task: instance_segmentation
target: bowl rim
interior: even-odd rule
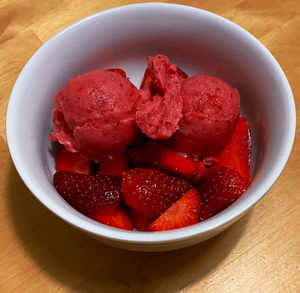
[[[99,12],[86,17],[70,25],[56,34],[41,46],[34,54],[26,64],[17,78],[10,97],[7,109],[6,120],[6,133],[9,150],[14,164],[20,176],[27,187],[41,203],[57,216],[72,225],[84,231],[103,238],[120,242],[146,244],[150,244],[181,241],[187,239],[193,238],[198,236],[223,227],[237,219],[261,199],[276,181],[283,169],[289,157],[294,141],[296,126],[296,117],[295,106],[292,91],[285,74],[276,60],[263,44],[250,33],[238,25],[223,17],[208,11],[189,6],[177,4],[156,2],[154,3],[144,3],[124,5]],[[17,102],[18,89],[22,79],[30,69],[30,65],[49,44],[54,42],[66,32],[75,28],[85,22],[113,12],[138,8],[147,9],[147,8],[164,9],[179,9],[187,13],[195,13],[200,15],[205,15],[225,24],[237,32],[247,37],[266,57],[273,66],[282,83],[286,96],[290,115],[287,122],[288,126],[288,132],[286,135],[286,143],[282,148],[282,157],[276,161],[273,169],[264,180],[264,184],[257,186],[255,194],[247,197],[236,206],[232,207],[230,211],[225,210],[213,217],[203,222],[187,227],[175,230],[160,232],[151,232],[129,231],[113,228],[94,221],[84,216],[80,217],[72,213],[53,203],[47,199],[47,193],[43,192],[32,183],[30,177],[24,170],[22,165],[17,158],[17,154],[14,147],[13,129],[14,121],[13,112],[14,106]],[[251,193],[251,185],[246,193]]]

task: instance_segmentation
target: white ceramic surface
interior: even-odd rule
[[[286,77],[276,61],[265,47],[250,34],[235,24],[221,17],[205,11],[190,7],[172,4],[148,3],[120,7],[98,13],[77,22],[56,35],[42,46],[27,63],[16,82],[10,98],[7,114],[7,139],[12,158],[19,173],[26,185],[39,200],[56,215],[100,241],[115,246],[133,250],[147,250],[152,251],[176,249],[200,242],[217,234],[232,224],[263,196],[277,179],[287,160],[292,147],[295,131],[295,108],[292,93]],[[139,86],[146,64],[146,57],[158,53],[165,54],[189,75],[204,73],[218,76],[238,88],[241,95],[242,114],[248,117],[253,135],[252,184],[246,193],[226,210],[206,221],[190,227],[173,231],[152,233],[119,230],[95,222],[84,216],[72,208],[58,195],[51,182],[51,178],[54,170],[53,147],[48,139],[51,128],[51,112],[54,107],[53,99],[58,89],[63,87],[69,79],[93,69],[106,69],[112,67],[122,67],[134,83]]]

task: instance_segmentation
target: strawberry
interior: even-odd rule
[[[120,74],[124,77],[126,78],[126,72],[123,70],[119,68],[112,68],[105,70],[107,71],[114,72]]]
[[[195,182],[199,181],[199,179],[201,179],[206,172],[207,170],[203,163],[201,161],[197,161],[196,163],[197,167],[197,175],[194,177],[193,177],[192,181]]]
[[[117,176],[107,175],[89,175],[81,174],[65,171],[59,171],[54,174],[53,183],[58,192],[69,204],[80,212],[89,217],[94,218],[96,214],[112,215],[115,211],[121,200],[121,178]]]
[[[91,174],[92,164],[88,159],[82,157],[76,153],[74,153],[67,151],[63,146],[58,152],[55,159],[56,169],[58,171],[69,171],[78,173],[83,174]]]
[[[165,146],[160,142],[153,140],[149,140],[142,145],[132,148],[127,151],[131,160],[137,167],[148,167],[156,169],[163,171],[186,178],[192,178],[198,175],[198,168],[196,162],[190,157],[186,154],[178,152],[170,148]]]
[[[217,166],[224,166],[236,171],[246,178],[249,182],[250,176],[250,161],[251,145],[251,141],[250,130],[248,122],[246,118],[240,118],[233,134],[230,141],[220,153],[217,157]]]
[[[138,211],[132,208],[130,208],[130,216],[133,224],[136,229],[140,231],[148,231],[148,229],[149,225],[155,220],[144,215]]]
[[[209,157],[204,157],[202,160],[203,165],[207,167],[210,167],[216,164],[217,162],[217,158],[214,156],[207,156]]]
[[[143,79],[142,80],[140,88],[142,89],[143,88],[147,85],[151,83],[152,81],[151,72],[149,68],[146,68]]]
[[[126,154],[124,152],[124,154],[113,156],[106,157],[106,158],[102,160],[99,168],[97,174],[111,175],[120,176],[124,170],[128,169],[128,159]]]
[[[199,214],[199,220],[202,221],[209,218],[213,216],[224,209],[243,194],[246,190],[248,186],[248,181],[242,176],[237,172],[233,170],[226,167],[220,166],[222,167],[215,167],[211,169],[204,175],[198,188],[201,198],[202,203],[202,207]]]
[[[125,203],[143,214],[151,218],[157,218],[184,194],[188,190],[191,188],[189,182],[181,178],[174,177],[156,170],[150,169],[137,168],[133,169],[129,169],[123,172],[122,177],[122,185],[121,189]]]
[[[110,215],[103,215],[99,214],[95,216],[95,220],[99,222],[109,226],[126,230],[133,230],[133,226],[125,208],[126,207],[120,206],[115,212],[114,214]]]
[[[149,226],[149,231],[162,231],[176,229],[181,228],[192,225],[198,223],[198,216],[201,206],[201,200],[199,194],[195,188],[192,188],[182,197],[177,201],[158,218]]]

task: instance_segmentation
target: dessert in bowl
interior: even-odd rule
[[[295,110],[291,90],[283,72],[277,62],[262,44],[243,29],[223,18],[208,12],[186,6],[156,3],[124,6],[99,13],[84,19],[67,28],[44,44],[29,61],[18,78],[10,99],[7,116],[7,138],[13,160],[20,175],[30,190],[44,205],[61,218],[95,238],[110,245],[135,250],[170,250],[194,244],[209,238],[224,230],[240,217],[263,196],[277,179],[287,160],[292,146],[295,130]],[[55,107],[53,100],[59,89],[64,88],[70,79],[96,69],[123,68],[132,82],[139,88],[146,65],[146,56],[154,56],[159,53],[167,56],[190,76],[201,74],[216,76],[224,80],[239,91],[241,99],[241,116],[247,117],[252,131],[251,185],[243,195],[226,209],[205,221],[185,228],[163,232],[151,232],[127,231],[109,227],[88,218],[70,206],[57,192],[52,183],[52,177],[55,171],[54,147],[48,139],[52,126],[52,111]]]

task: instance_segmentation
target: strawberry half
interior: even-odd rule
[[[122,155],[110,156],[102,160],[99,168],[97,174],[110,175],[121,176],[123,171],[127,169],[128,169],[128,159],[126,154],[120,154]]]
[[[197,161],[196,163],[197,167],[197,172],[196,176],[192,178],[192,181],[195,183],[201,179],[206,172],[207,170],[205,166],[201,161]]]
[[[198,217],[201,206],[201,200],[199,194],[195,188],[192,188],[182,197],[176,202],[149,226],[149,231],[163,231],[181,228],[189,226],[198,223]]]
[[[82,174],[91,174],[92,166],[92,165],[91,161],[87,159],[82,157],[76,153],[73,153],[68,151],[63,147],[61,147],[57,154],[55,159],[56,169],[58,171],[67,171],[74,172]]]
[[[107,71],[114,72],[119,74],[126,78],[126,72],[123,70],[119,68],[111,68],[106,70]]]
[[[248,181],[242,176],[237,172],[233,170],[226,167],[220,166],[222,167],[215,167],[207,172],[203,177],[199,186],[198,185],[198,190],[200,194],[202,203],[202,207],[199,214],[199,220],[202,221],[207,219],[213,216],[224,209],[243,194],[246,190],[248,186]]]
[[[198,172],[198,167],[195,161],[190,157],[186,154],[178,152],[164,145],[160,142],[153,140],[149,140],[142,145],[132,148],[128,150],[128,154],[132,162],[138,167],[147,167],[156,169],[170,173],[174,175],[179,175],[180,177],[189,178],[189,179],[197,176]]]
[[[117,176],[105,175],[89,175],[81,174],[65,171],[59,171],[54,174],[53,181],[54,186],[58,192],[69,204],[80,212],[89,217],[94,219],[96,215],[100,214],[109,215],[113,215],[121,200],[121,178]]]
[[[136,229],[140,231],[148,231],[148,228],[153,221],[154,219],[148,217],[144,215],[138,211],[132,208],[130,208],[130,216],[133,224]]]
[[[151,72],[149,68],[146,68],[141,84],[140,88],[142,89],[143,88],[147,85],[151,83],[152,81]]]
[[[183,179],[179,178],[151,169],[136,168],[134,169],[129,169],[123,172],[122,177],[122,192],[125,203],[150,218],[156,218],[159,216],[191,188],[189,182]]]
[[[133,230],[133,226],[125,208],[126,207],[120,206],[115,212],[113,215],[101,215],[99,214],[95,216],[95,220],[106,225],[117,228],[127,230]]]
[[[243,176],[249,181],[250,177],[250,165],[251,143],[250,128],[248,122],[246,118],[240,118],[238,122],[237,126],[229,142],[217,157],[217,162],[216,166],[224,166],[236,171]]]

